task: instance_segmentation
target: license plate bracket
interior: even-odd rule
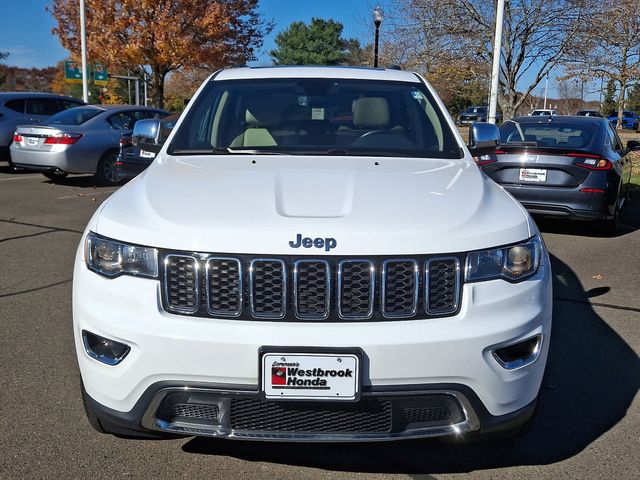
[[[363,351],[359,348],[288,347],[266,346],[259,349],[259,379],[260,397],[264,400],[290,401],[355,402],[361,398],[361,376]]]

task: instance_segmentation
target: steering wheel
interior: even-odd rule
[[[356,141],[369,137],[376,135],[382,134],[386,134],[391,133],[390,130],[385,129],[382,129],[378,130],[373,130],[365,133],[359,137]]]

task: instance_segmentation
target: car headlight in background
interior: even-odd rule
[[[501,278],[513,282],[521,281],[537,272],[542,258],[544,247],[540,238],[537,234],[524,243],[488,250],[472,252],[468,254],[465,275],[466,281],[470,282],[497,279]]]
[[[97,273],[109,277],[114,277],[124,274],[154,278],[158,278],[158,249],[128,244],[102,237],[90,231],[85,240],[85,260],[88,268]]]

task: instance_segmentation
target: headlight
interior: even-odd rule
[[[91,232],[87,236],[85,242],[85,260],[88,268],[97,273],[109,277],[115,277],[123,274],[156,278],[158,274],[158,253],[156,249],[134,245],[130,245],[103,237]]]
[[[472,282],[502,278],[512,282],[520,281],[534,274],[538,269],[543,253],[544,248],[540,237],[537,235],[523,243],[506,247],[469,253],[467,257],[466,272],[466,282]]]

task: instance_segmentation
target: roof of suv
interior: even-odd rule
[[[21,98],[47,97],[56,98],[63,98],[68,99],[79,100],[77,98],[65,95],[53,93],[43,92],[28,92],[0,92],[0,99]]]
[[[223,70],[216,76],[215,80],[228,80],[278,78],[329,78],[352,79],[381,80],[419,83],[419,79],[414,73],[395,69],[391,69],[360,67],[310,66],[274,66],[272,67],[243,67]]]

